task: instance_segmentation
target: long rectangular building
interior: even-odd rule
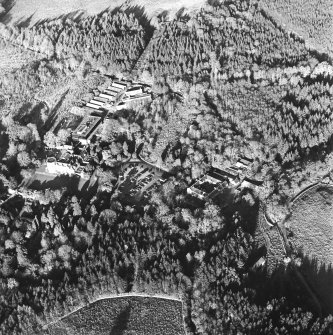
[[[125,90],[127,87],[129,85],[125,82],[119,81],[114,81],[112,84],[113,87],[119,88],[123,90]]]
[[[94,135],[97,128],[101,122],[102,121],[101,117],[97,116],[90,115],[86,117],[85,117],[81,122],[73,133],[73,139],[78,140],[82,143],[85,144],[89,143],[90,139]]]
[[[99,110],[100,106],[90,102],[89,101],[86,105],[86,106]]]
[[[97,100],[94,99],[89,102],[92,104],[94,104],[99,106],[103,106],[104,104],[105,103],[98,100]]]
[[[118,92],[117,92],[110,90],[106,89],[103,93],[105,93],[115,97],[117,96]]]
[[[109,100],[114,101],[115,100],[114,96],[108,95],[110,94],[102,93],[101,92],[100,97],[105,98]]]
[[[98,97],[94,97],[94,100],[99,101],[104,103],[108,101],[108,99],[97,96]]]
[[[117,93],[121,92],[122,90],[123,89],[116,87],[112,86],[108,86],[110,87],[107,87],[107,90],[113,91]]]

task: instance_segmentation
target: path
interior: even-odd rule
[[[318,182],[317,182],[306,187],[299,192],[289,200],[288,205],[288,209],[290,210],[293,203],[297,200],[307,191],[315,187],[321,183],[320,181]]]

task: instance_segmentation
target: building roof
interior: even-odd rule
[[[248,164],[253,163],[253,159],[252,159],[248,157],[243,155],[244,156],[240,156],[240,159],[248,162]]]
[[[214,167],[213,166],[211,171],[216,174],[221,176],[221,178],[226,177],[234,179],[237,177],[238,177],[238,171],[234,169],[230,168],[221,169]]]
[[[90,116],[85,117],[76,129],[73,134],[73,138],[76,138],[87,139],[93,135],[97,127],[100,123],[102,119],[98,116],[88,115]]]
[[[246,177],[245,176],[244,181],[245,181],[256,186],[261,186],[263,183],[263,181],[250,179]]]
[[[87,106],[94,109],[99,109],[100,107],[101,106],[96,104],[89,102],[85,105]]]

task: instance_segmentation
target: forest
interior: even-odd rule
[[[257,1],[210,1],[205,7],[191,15],[185,14],[168,21],[160,17],[153,28],[135,11],[121,9],[76,21],[67,17],[37,23],[34,27],[0,25],[0,44],[29,49],[30,62],[18,68],[3,72],[0,81],[0,282],[0,334],[48,334],[47,325],[67,313],[103,295],[134,292],[177,296],[183,300],[186,334],[329,334],[332,330],[332,308],[318,313],[308,292],[298,283],[293,266],[282,264],[271,273],[265,267],[258,269],[253,266],[262,250],[255,237],[262,202],[266,204],[271,217],[280,218],[292,193],[320,175],[332,180],[332,60],[314,53],[302,38],[281,28]],[[152,83],[153,99],[148,103],[139,103],[104,120],[100,138],[85,147],[80,153],[90,157],[84,171],[90,176],[96,175],[101,186],[92,192],[72,188],[70,176],[57,176],[53,186],[32,190],[23,185],[44,164],[48,147],[73,143],[70,127],[63,127],[74,118],[68,111],[93,97],[93,90],[107,83],[104,74]],[[225,195],[230,200],[227,207],[220,197],[202,203],[187,195],[187,188],[215,164],[224,167],[234,164],[241,155],[254,158],[249,174],[264,185],[258,192],[248,188]],[[141,144],[140,157],[169,171],[167,181],[154,189],[145,203],[126,204],[116,189],[121,166],[137,152]],[[7,194],[17,188],[24,196]]]

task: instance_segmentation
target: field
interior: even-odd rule
[[[320,184],[308,190],[295,201],[291,207],[292,215],[286,223],[286,227],[290,230],[292,235],[289,239],[294,249],[301,251],[304,255],[301,265],[299,269],[310,286],[314,291],[321,303],[323,312],[333,313],[333,289],[332,285],[333,279],[333,270],[331,266],[333,259],[333,245],[332,241],[333,231],[333,187]]]
[[[157,298],[139,297],[121,297],[117,298],[103,299],[95,302],[71,314],[48,328],[48,335],[69,335],[73,334],[78,335],[90,335],[94,334],[103,335],[115,335],[119,334],[136,335],[184,335],[181,301],[177,301]]]
[[[20,68],[24,65],[33,60],[40,58],[41,56],[28,51],[9,44],[5,46],[0,44],[0,73],[2,74]]]
[[[294,202],[291,208],[292,215],[286,223],[286,228],[290,230],[292,235],[289,239],[296,250],[302,251],[304,255],[317,259],[319,263],[323,263],[327,265],[333,263],[333,246],[332,242],[333,230],[333,187],[321,184],[310,189]]]
[[[5,22],[15,23],[24,22],[29,22],[31,25],[41,20],[43,20],[71,14],[72,17],[78,17],[81,15],[95,15],[107,9],[113,9],[122,5],[126,1],[122,0],[98,0],[94,1],[82,0],[62,0],[58,1],[48,0],[35,0],[27,2],[26,0],[16,0],[12,8],[7,14]],[[202,0],[195,1],[195,5],[192,0],[183,0],[179,1],[173,0],[169,1],[163,0],[156,1],[150,0],[133,0],[131,1],[127,1],[130,7],[138,9],[144,7],[147,15],[150,18],[162,12],[167,11],[174,14],[184,7],[193,9],[198,8],[206,2]]]
[[[328,53],[333,53],[333,37],[332,33],[333,29],[333,2],[330,0],[317,1],[307,0],[262,0],[261,4],[275,20],[287,30],[295,33],[304,38],[312,48]]]

